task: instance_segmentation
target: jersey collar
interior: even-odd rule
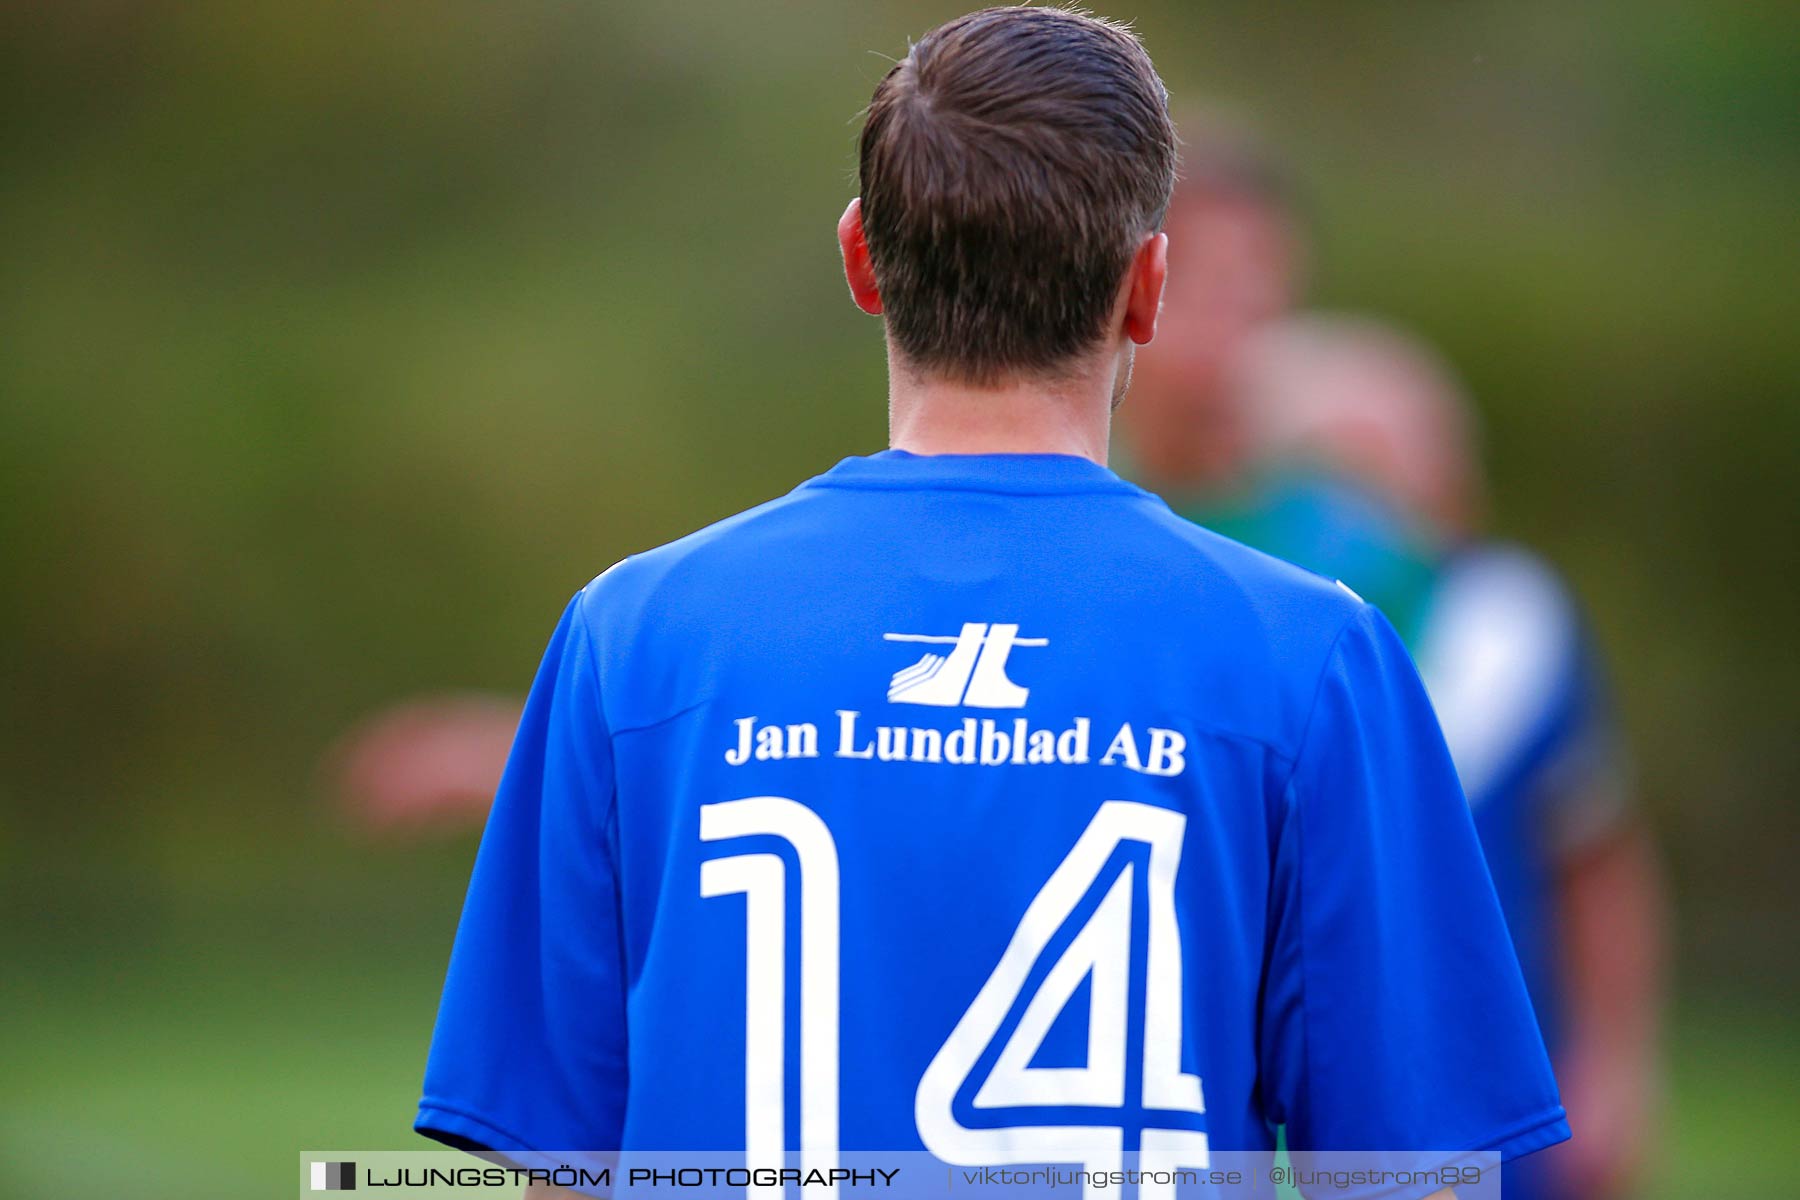
[[[804,486],[900,490],[930,489],[971,491],[1018,495],[1108,492],[1142,495],[1141,490],[1107,468],[1080,456],[1057,454],[967,454],[920,455],[891,449],[873,455],[848,457]]]

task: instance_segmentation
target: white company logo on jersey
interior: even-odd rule
[[[835,720],[811,721],[746,716],[733,719],[734,734],[723,756],[732,768],[771,760],[833,758],[881,763],[901,762],[990,767],[1027,767],[1041,764],[1096,765],[1163,777],[1177,776],[1186,770],[1186,735],[1175,729],[1121,722],[1096,760],[1091,754],[1103,735],[1089,715],[1049,723],[1025,717],[964,716],[953,725],[925,724],[923,712],[911,718],[921,724],[866,724],[861,708],[834,708]],[[949,646],[947,653],[929,651],[891,676],[885,694],[890,704],[986,710],[1024,710],[1031,692],[1008,677],[1006,667],[1014,649],[1048,647],[1047,637],[1020,637],[1018,623],[965,622],[957,635],[883,633],[882,641]],[[821,747],[820,726],[836,732],[835,746]]]
[[[1047,638],[1020,638],[1018,624],[966,622],[956,636],[886,633],[882,637],[889,642],[941,644],[954,647],[945,655],[927,651],[918,661],[893,674],[886,696],[890,702],[945,707],[963,706],[992,709],[1025,707],[1030,690],[1014,683],[1006,674],[1007,659],[1015,647],[1047,647]]]

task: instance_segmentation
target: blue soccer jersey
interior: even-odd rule
[[[1192,525],[1101,466],[1062,455],[920,457],[893,451],[846,461],[780,499],[614,567],[583,589],[565,611],[537,677],[478,857],[445,988],[416,1127],[445,1141],[500,1150],[929,1150],[951,1163],[1107,1163],[1137,1151],[1197,1167],[1211,1150],[1265,1150],[1280,1123],[1297,1149],[1532,1151],[1568,1136],[1543,1047],[1449,754],[1412,662],[1384,618],[1345,589]]]

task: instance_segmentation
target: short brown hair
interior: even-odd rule
[[[1121,281],[1141,238],[1161,227],[1173,184],[1177,150],[1165,89],[1141,43],[1123,26],[1067,9],[1015,6],[984,9],[950,21],[926,34],[880,82],[870,103],[859,146],[862,221],[892,340],[909,364],[926,372],[986,384],[1010,373],[1050,374],[1103,339]]]

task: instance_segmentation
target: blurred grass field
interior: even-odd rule
[[[410,1125],[436,1000],[474,842],[463,837],[402,851],[356,845],[317,830],[297,834],[281,874],[251,891],[220,890],[154,900],[65,880],[44,924],[8,930],[0,1012],[7,1048],[0,1078],[0,1198],[74,1194],[153,1200],[206,1200],[287,1194],[296,1154],[307,1149],[424,1149]],[[1789,1013],[1715,991],[1680,996],[1670,1049],[1671,1097],[1651,1200],[1760,1200],[1793,1194],[1793,1129],[1800,1125],[1800,1045]]]

